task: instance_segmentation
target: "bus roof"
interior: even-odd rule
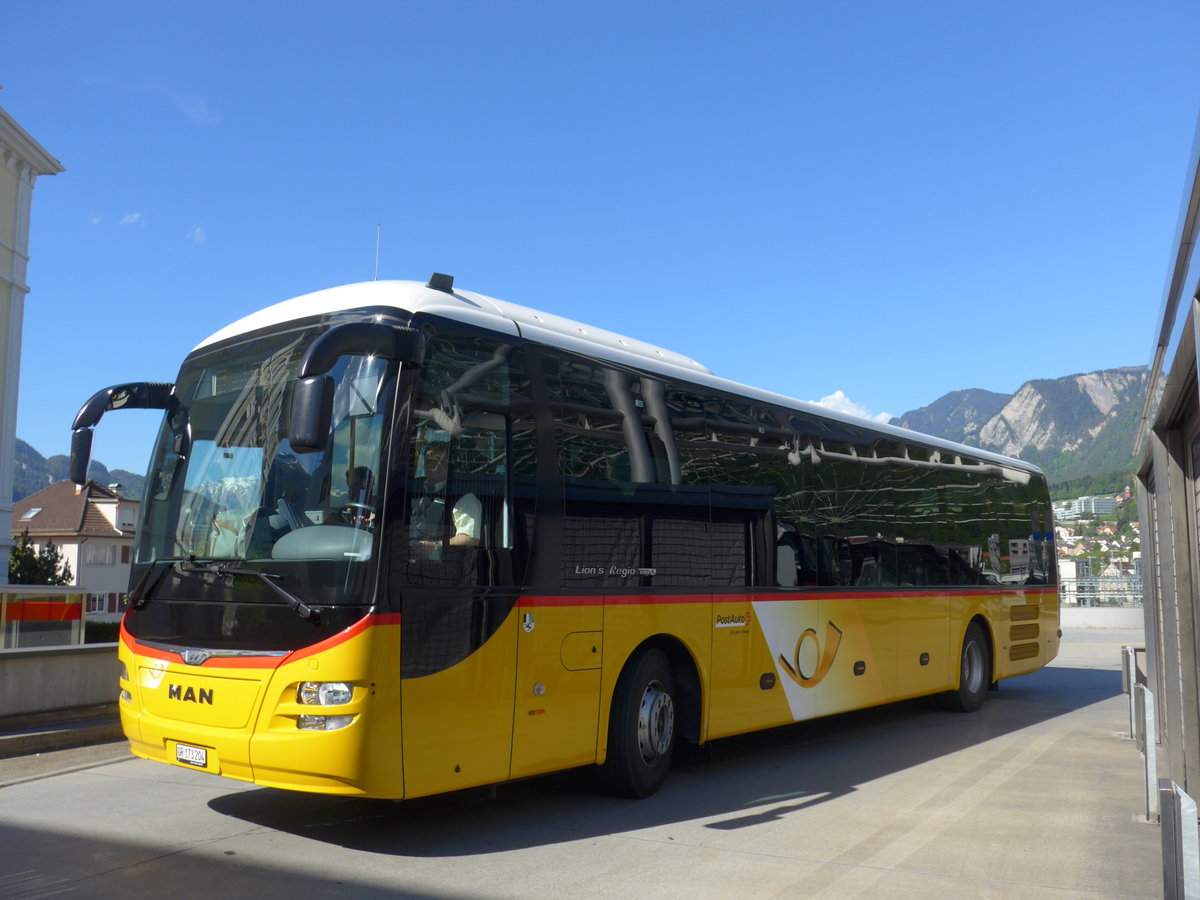
[[[330,288],[276,303],[236,321],[197,344],[196,350],[247,333],[292,321],[350,309],[383,307],[443,317],[633,367],[687,379],[695,383],[854,426],[865,427],[886,436],[1032,472],[1041,471],[1031,463],[875,421],[867,420],[811,403],[720,378],[696,360],[652,344],[552,314],[467,291],[438,289],[415,281],[371,281]]]
[[[196,349],[248,332],[293,320],[348,309],[367,307],[392,307],[409,312],[438,315],[514,335],[532,337],[535,332],[541,334],[537,339],[564,346],[571,345],[592,355],[633,354],[640,364],[652,360],[693,373],[711,373],[707,368],[691,358],[639,340],[548,313],[471,292],[456,290],[451,293],[412,281],[373,281],[340,286],[305,295],[278,303],[238,320],[205,340]]]

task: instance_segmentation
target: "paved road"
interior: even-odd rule
[[[1134,821],[1143,801],[1139,754],[1126,738],[1127,708],[1119,687],[1118,646],[1137,639],[1131,632],[1069,632],[1057,665],[1004,684],[978,714],[957,716],[914,702],[714,743],[710,753],[683,761],[657,797],[628,802],[595,794],[586,772],[574,772],[481,791],[395,804],[337,799],[261,789],[199,773],[122,757],[119,745],[0,764],[0,891],[0,897],[467,897],[713,897],[1027,898],[1162,897],[1159,828]],[[115,756],[117,761],[59,774],[49,772]]]

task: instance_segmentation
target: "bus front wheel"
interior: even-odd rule
[[[610,714],[607,755],[603,771],[605,789],[618,796],[644,798],[656,792],[665,779],[670,765],[675,736],[675,686],[673,673],[666,655],[658,648],[646,648],[628,664],[615,691]]]
[[[941,695],[943,706],[947,709],[959,712],[972,712],[978,710],[982,705],[991,682],[991,657],[989,645],[983,630],[978,622],[971,622],[968,627],[963,639],[960,661],[959,689]]]

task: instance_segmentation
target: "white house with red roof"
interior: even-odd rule
[[[116,490],[89,480],[82,488],[69,481],[60,481],[13,504],[10,533],[15,539],[27,528],[34,546],[40,551],[50,540],[62,550],[63,559],[71,565],[73,583],[87,593],[86,617],[93,621],[118,621],[123,613],[123,598],[128,589],[139,502],[124,497]]]

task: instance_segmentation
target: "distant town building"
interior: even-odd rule
[[[1030,557],[1030,541],[1026,539],[1009,539],[1010,573],[1015,574],[1025,574],[1029,571]]]
[[[87,594],[86,616],[91,621],[118,621],[123,613],[122,599],[128,587],[139,502],[123,497],[115,490],[89,480],[82,488],[69,481],[61,481],[16,503],[12,511],[10,534],[15,537],[27,530],[36,549],[41,550],[50,540],[62,550],[63,559],[70,564],[75,583]]]
[[[1108,515],[1117,509],[1118,503],[1116,497],[1098,496],[1088,496],[1054,504],[1054,516],[1057,521],[1069,521],[1085,516]]]

